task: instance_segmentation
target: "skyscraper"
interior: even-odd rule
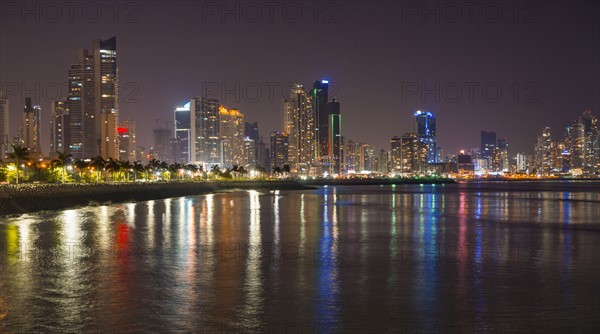
[[[402,142],[401,138],[397,136],[393,136],[390,141],[390,165],[392,173],[402,173],[402,146]]]
[[[70,121],[69,116],[68,101],[51,101],[51,111],[50,134],[51,139],[50,146],[50,155],[55,154],[55,152],[59,152],[65,154],[69,153],[68,143],[70,142],[68,128]]]
[[[259,137],[258,122],[251,123],[247,122],[245,122],[244,127],[244,136],[254,140],[255,143],[258,143],[259,139]]]
[[[288,135],[285,133],[276,131],[272,133],[270,138],[271,156],[271,167],[279,167],[281,168],[285,165],[289,163],[288,156]]]
[[[330,157],[331,167],[330,174],[342,175],[343,157],[343,147],[341,131],[341,122],[340,103],[335,99],[328,103],[329,122],[328,126],[329,132],[329,143],[328,145],[329,149],[328,156]]]
[[[175,134],[174,138],[176,139],[177,144],[173,153],[175,162],[186,164],[192,162],[190,154],[191,150],[190,146],[191,140],[191,111],[190,113],[191,101],[181,107],[177,107],[174,111],[174,128]]]
[[[585,167],[586,159],[586,147],[585,128],[583,123],[579,120],[570,122],[567,127],[568,145],[568,149],[570,153],[571,159],[571,168],[581,170]]]
[[[328,138],[329,134],[328,127],[329,122],[328,103],[328,94],[329,80],[322,80],[320,81],[314,81],[311,96],[313,109],[315,116],[315,130],[317,143],[316,148],[316,158],[320,160],[328,156]]]
[[[510,170],[509,151],[509,144],[506,138],[499,138],[498,140],[497,138],[498,160],[498,170],[496,171],[503,172],[507,172]]]
[[[128,161],[132,162],[136,160],[136,150],[137,146],[136,135],[136,122],[131,120],[126,120],[120,123],[117,130],[119,137],[119,159],[124,161]]]
[[[219,106],[219,135],[221,142],[222,162],[225,167],[231,167],[235,165],[241,166],[245,164],[244,141],[244,116],[238,109],[228,109],[224,106]]]
[[[219,100],[202,97],[191,98],[190,105],[190,136],[191,140],[190,149],[190,159],[192,163],[200,165],[209,169],[213,164],[221,165],[221,146],[219,134]]]
[[[481,131],[481,139],[480,154],[482,159],[487,159],[489,163],[492,157],[493,153],[496,146],[496,133],[492,131]]]
[[[154,137],[154,144],[153,149],[156,159],[167,162],[171,162],[171,140],[172,138],[170,129],[165,127],[159,127],[154,129],[153,133]]]
[[[313,107],[310,96],[305,92],[302,84],[292,84],[289,98],[283,99],[283,119],[282,130],[288,135],[289,141],[289,162],[292,173],[303,174],[307,174],[315,162],[316,145],[315,118]]]
[[[25,100],[25,104],[24,111],[22,117],[21,139],[24,143],[24,146],[29,149],[29,151],[41,154],[41,147],[40,143],[41,137],[41,107],[36,105],[32,105],[31,98],[27,97]]]
[[[80,49],[78,63],[71,66],[69,70],[69,89],[68,108],[70,112],[69,136],[70,138],[69,149],[75,158],[88,158],[99,155],[106,159],[110,157],[117,158],[119,153],[118,146],[117,126],[119,109],[118,102],[118,77],[116,43],[116,36],[105,40],[94,39],[91,53],[88,49]]]
[[[551,129],[547,127],[543,129],[541,136],[540,134],[537,139],[534,149],[534,164],[536,169],[538,173],[545,175],[549,174],[551,170],[552,166],[551,157],[551,148],[552,144],[551,133]]]
[[[0,91],[0,159],[4,159],[4,158],[8,151],[9,141],[9,102],[7,97]]]
[[[437,151],[436,130],[436,119],[432,112],[424,112],[419,110],[414,113],[414,118],[416,130],[419,140],[427,146],[427,163],[438,163]]]

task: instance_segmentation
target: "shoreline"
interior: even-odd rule
[[[0,217],[70,209],[84,206],[139,201],[155,200],[168,198],[199,195],[229,190],[309,190],[315,188],[294,181],[284,180],[268,181],[211,181],[181,182],[135,183],[77,184],[73,183],[59,184],[36,184],[0,185]]]

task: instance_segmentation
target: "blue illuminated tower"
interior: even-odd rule
[[[425,112],[418,110],[414,114],[416,130],[416,134],[418,135],[420,141],[426,145],[427,145],[427,159],[428,163],[437,163],[438,159],[437,154],[436,131],[436,119],[432,112]]]

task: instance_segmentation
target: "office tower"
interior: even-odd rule
[[[8,153],[9,141],[9,102],[7,97],[0,91],[0,159],[4,159],[6,154]]]
[[[509,148],[509,144],[506,138],[499,138],[501,139],[497,139],[498,159],[498,166],[497,171],[502,172],[508,172],[510,171]]]
[[[208,171],[213,164],[221,165],[221,144],[219,136],[219,100],[201,97],[197,97],[190,100],[190,111],[191,115],[190,132],[191,144],[190,159],[192,163],[203,166]]]
[[[259,137],[258,122],[251,123],[245,122],[244,127],[244,137],[248,137],[253,140],[254,140],[255,143],[258,143],[259,139]]]
[[[348,140],[346,147],[345,153],[346,167],[346,171],[348,174],[352,174],[360,172],[359,167],[359,144],[352,141],[353,140]]]
[[[69,90],[68,107],[70,114],[69,135],[70,139],[69,150],[75,158],[88,158],[100,155],[104,158],[118,158],[119,153],[118,146],[117,125],[119,109],[118,102],[118,77],[116,43],[116,36],[105,40],[94,39],[92,50],[82,49],[78,52],[78,63],[71,66],[69,70]]]
[[[156,159],[162,161],[170,163],[171,161],[171,138],[172,140],[170,128],[164,127],[159,127],[154,129],[153,134],[154,138],[154,142],[153,151]]]
[[[288,136],[286,133],[277,131],[272,133],[270,138],[271,158],[271,167],[279,167],[281,168],[289,162],[288,157]]]
[[[584,145],[584,153],[585,159],[584,168],[586,172],[592,174],[600,171],[600,159],[599,152],[600,154],[599,139],[600,135],[598,125],[598,119],[591,112],[591,110],[586,110],[580,118],[580,123],[582,123],[584,127],[585,142]]]
[[[68,144],[70,141],[68,127],[70,122],[70,118],[68,106],[68,101],[51,101],[50,105],[51,107],[50,136],[50,154],[53,155],[57,152],[68,154],[69,150]]]
[[[224,106],[219,106],[219,137],[221,141],[221,153],[222,155],[221,160],[224,167],[231,167],[235,165],[239,166],[245,164],[244,151],[244,115],[236,109],[228,109]]]
[[[586,147],[585,128],[583,123],[579,120],[570,122],[567,127],[567,143],[568,149],[570,153],[571,163],[571,169],[581,170],[584,168],[586,160]]]
[[[282,131],[288,134],[289,142],[289,161],[291,170],[293,174],[307,175],[310,169],[315,163],[316,146],[315,119],[312,102],[310,97],[304,90],[302,84],[292,84],[289,97],[283,100],[283,118]]]
[[[175,138],[177,142],[177,148],[173,151],[174,161],[183,164],[191,163],[190,149],[191,137],[191,111],[190,113],[191,102],[189,102],[184,105],[175,109],[174,112],[174,128]]]
[[[256,153],[257,151],[256,162],[257,166],[264,168],[268,173],[271,165],[270,160],[270,151],[268,146],[264,141],[262,137],[260,137],[257,146]]]
[[[523,153],[517,153],[516,158],[516,172],[519,173],[524,173],[528,172],[529,168],[528,163],[528,159],[527,154]]]
[[[28,148],[30,152],[41,153],[41,148],[40,144],[41,136],[41,107],[32,105],[31,98],[26,97],[24,111],[22,117],[21,139],[24,143],[24,146]]]
[[[390,141],[390,163],[391,173],[393,174],[402,172],[401,168],[402,164],[401,159],[402,159],[401,148],[401,142],[402,144],[401,138],[397,136],[393,136]]]
[[[136,150],[137,146],[136,133],[136,122],[131,120],[125,120],[120,123],[117,130],[119,137],[119,159],[124,161],[128,161],[132,162],[137,160],[137,155]]]
[[[480,154],[480,158],[486,159],[491,162],[492,155],[494,150],[496,146],[496,133],[492,131],[481,131],[481,139]]]
[[[256,145],[257,147],[255,140],[245,135],[244,140],[244,164],[243,164],[247,170],[251,169],[257,165],[257,159],[256,152],[257,152]]]
[[[552,166],[551,159],[551,147],[552,143],[551,134],[551,129],[547,126],[538,137],[534,149],[534,161],[535,167],[538,173],[545,175],[549,174],[551,170]]]
[[[378,158],[378,167],[377,171],[384,175],[389,174],[388,153],[386,150],[382,149],[379,151]]]
[[[436,119],[432,112],[424,112],[419,110],[414,113],[414,117],[415,131],[419,137],[419,140],[427,146],[427,159],[428,163],[437,163],[438,159],[437,154],[436,129]]]
[[[329,135],[328,126],[329,122],[328,105],[328,88],[329,84],[328,80],[322,80],[320,81],[314,81],[311,95],[313,110],[315,117],[316,148],[316,158],[320,160],[328,156],[328,133]]]
[[[421,141],[418,135],[414,133],[405,133],[400,139],[400,167],[399,169],[401,174],[408,173],[413,173],[413,174],[425,172],[428,161],[428,156],[429,150],[427,145]]]
[[[375,157],[373,148],[371,145],[364,143],[359,143],[358,158],[358,170],[361,172],[368,172],[372,171],[373,167],[373,161]]]
[[[341,131],[341,122],[340,103],[335,99],[328,103],[329,122],[328,126],[329,132],[329,145],[328,143],[329,150],[328,154],[331,163],[330,174],[336,175],[342,175],[343,157],[343,148]]]

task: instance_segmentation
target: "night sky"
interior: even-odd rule
[[[334,97],[341,102],[343,134],[346,138],[389,150],[389,138],[412,130],[412,113],[419,109],[431,111],[438,117],[438,143],[447,153],[478,147],[480,130],[492,130],[509,141],[512,154],[522,151],[531,152],[536,137],[543,127],[551,126],[555,138],[562,136],[565,124],[588,108],[599,116],[600,68],[600,4],[595,1],[553,1],[520,3],[516,9],[512,1],[485,2],[469,15],[469,2],[429,2],[431,10],[440,5],[439,16],[412,11],[417,2],[386,1],[286,2],[287,16],[282,13],[283,5],[275,7],[270,23],[268,2],[230,2],[228,8],[240,6],[238,23],[233,13],[221,18],[222,2],[181,1],[119,2],[119,17],[115,20],[114,2],[95,2],[102,10],[96,23],[94,8],[87,6],[88,15],[84,17],[81,7],[75,8],[72,23],[62,2],[55,2],[63,16],[53,23],[56,8],[39,9],[40,23],[30,14],[21,20],[21,9],[13,7],[17,2],[3,0],[0,30],[0,80],[5,88],[23,84],[39,96],[30,95],[43,107],[43,151],[48,154],[49,136],[49,97],[56,95],[55,85],[67,82],[68,67],[75,62],[78,48],[91,48],[92,39],[117,36],[121,91],[120,118],[137,120],[138,145],[150,147],[156,118],[171,122],[173,109],[214,84],[232,89],[239,83],[241,93],[227,95],[222,104],[240,109],[250,122],[258,121],[262,137],[280,128],[282,87],[288,82],[299,82],[311,87],[313,80],[326,78],[335,83]],[[11,136],[18,130],[25,93],[20,89],[9,96],[11,108]],[[441,96],[411,94],[423,84],[432,91],[439,83]],[[260,87],[263,95],[255,102],[256,86]],[[262,11],[262,17],[253,22],[257,8]],[[294,23],[295,8],[301,8],[302,12]],[[502,96],[495,101],[497,87],[501,88]],[[271,84],[275,86],[273,98],[268,95]],[[212,97],[222,99],[220,89]],[[64,85],[61,93],[66,97],[67,91]],[[457,98],[457,86],[463,97]],[[486,15],[481,8],[488,4]],[[315,20],[315,8],[320,10]],[[469,98],[470,86],[474,94]]]

